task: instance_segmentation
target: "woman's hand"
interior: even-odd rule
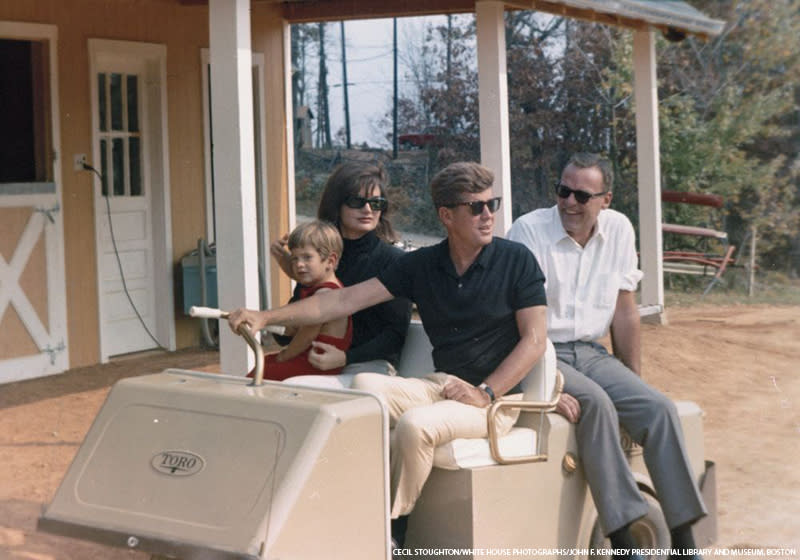
[[[288,247],[288,234],[284,234],[281,238],[273,242],[270,247],[270,253],[280,267],[288,276],[293,277],[291,265],[291,253]]]
[[[486,392],[460,379],[454,378],[447,382],[442,391],[442,396],[447,399],[482,408],[491,404],[491,400]]]
[[[562,415],[571,423],[577,423],[580,418],[581,413],[581,409],[579,401],[571,395],[562,392],[559,400],[556,406],[556,412]]]
[[[229,326],[233,332],[238,334],[238,328],[243,324],[247,325],[252,332],[257,332],[267,325],[268,320],[268,316],[267,312],[252,310],[244,308],[238,308],[229,314],[228,319]]]
[[[312,366],[323,371],[345,366],[346,364],[346,355],[344,351],[330,344],[316,341],[311,342],[312,348],[308,355],[308,359]]]

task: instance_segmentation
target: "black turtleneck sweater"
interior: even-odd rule
[[[407,299],[396,298],[389,301],[358,312],[353,315],[353,339],[351,347],[346,353],[347,364],[383,359],[396,363],[403,345],[410,318],[411,306]],[[343,254],[336,271],[336,275],[344,286],[350,286],[377,276],[378,272],[387,267],[404,254],[402,250],[380,240],[374,231],[354,240],[344,239],[344,247]]]

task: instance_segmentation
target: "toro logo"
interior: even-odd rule
[[[204,468],[205,462],[202,457],[193,453],[186,451],[171,451],[158,452],[151,460],[151,466],[157,471],[161,473],[173,476],[190,476],[198,473]]]

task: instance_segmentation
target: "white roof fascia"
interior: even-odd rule
[[[555,7],[560,6],[646,23],[655,27],[667,27],[688,33],[706,36],[715,36],[721,34],[726,24],[725,21],[709,18],[685,2],[678,0],[665,0],[661,1],[647,0],[505,0],[506,6],[513,9],[536,10],[563,15],[561,10],[556,11]]]
[[[685,31],[711,35],[720,35],[725,25],[724,21],[712,19],[705,16],[700,12],[684,2],[675,0],[660,1],[634,0],[549,0],[552,2],[575,8],[589,10],[634,19],[642,20],[653,25],[664,25]]]

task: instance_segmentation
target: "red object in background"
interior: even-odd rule
[[[403,134],[398,136],[398,142],[400,146],[407,149],[412,148],[423,148],[431,145],[435,145],[439,143],[440,139],[436,134],[430,133],[413,133],[409,134]]]

